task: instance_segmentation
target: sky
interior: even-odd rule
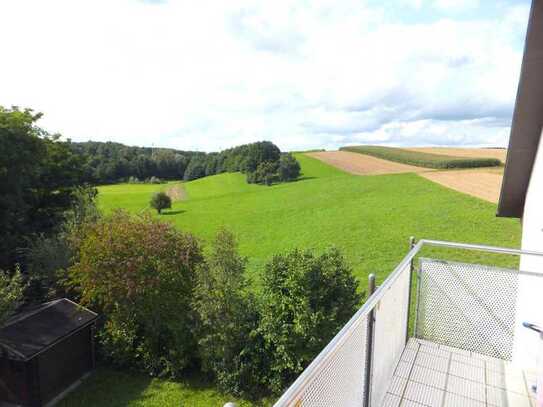
[[[44,0],[1,0],[0,5],[0,35],[2,39],[0,71],[0,105],[28,107],[45,114],[39,125],[74,141],[115,141],[130,145],[168,147],[186,150],[215,151],[245,143],[262,140],[274,141],[282,150],[335,149],[343,145],[374,144],[401,146],[507,146],[530,6],[530,0],[222,0]]]

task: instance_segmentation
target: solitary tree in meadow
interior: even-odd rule
[[[159,193],[154,194],[150,202],[151,207],[157,210],[158,214],[161,214],[162,209],[170,209],[171,207],[171,199],[166,193],[162,192],[157,192]]]

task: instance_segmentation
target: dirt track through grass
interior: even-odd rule
[[[187,194],[182,184],[179,183],[170,187],[165,190],[165,193],[170,197],[173,202],[182,201],[188,199]]]
[[[307,153],[306,155],[310,156],[344,171],[356,175],[377,175],[416,172],[414,173],[428,171],[428,169],[385,160],[367,155],[344,151],[330,151],[328,152],[321,152]]]

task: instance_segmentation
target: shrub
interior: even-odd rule
[[[0,270],[0,328],[4,323],[15,311],[22,301],[24,288],[22,276],[17,266],[15,273],[11,275]]]
[[[247,173],[247,183],[253,183],[264,184],[269,186],[272,185],[275,180],[277,180],[277,176],[278,162],[267,161],[259,164],[255,171]]]
[[[292,154],[283,154],[279,160],[278,173],[278,177],[280,181],[285,182],[291,181],[296,179],[299,177],[301,168],[299,163],[296,159]]]
[[[357,292],[357,282],[345,259],[337,249],[331,249],[318,257],[308,251],[304,252],[295,250],[285,255],[277,255],[266,265],[262,293],[262,310],[260,330],[265,340],[267,350],[273,357],[267,378],[271,391],[280,392],[296,378],[308,364],[324,347],[355,312],[361,299]]]
[[[65,288],[67,270],[74,260],[77,253],[77,248],[81,238],[81,232],[85,225],[92,224],[101,217],[95,201],[97,194],[96,188],[85,186],[75,188],[71,206],[65,214],[64,219],[59,231],[55,234],[48,235],[40,234],[27,239],[27,246],[23,251],[28,279],[28,283],[25,292],[25,302],[39,303],[61,297],[72,296]]]
[[[171,208],[171,199],[166,193],[162,192],[158,192],[153,195],[150,202],[150,206],[155,209],[157,210],[158,214],[161,214],[162,209],[167,209]]]
[[[259,386],[263,360],[257,352],[262,349],[257,336],[258,314],[254,299],[247,289],[248,284],[245,278],[246,259],[241,257],[237,251],[237,246],[234,236],[226,230],[220,230],[217,234],[212,252],[205,265],[199,273],[196,287],[194,308],[198,315],[198,346],[203,371],[212,375],[221,390],[238,395],[256,390]]]
[[[341,147],[340,150],[347,151],[369,155],[388,160],[416,166],[439,169],[456,168],[464,168],[487,167],[497,166],[501,165],[500,160],[492,158],[472,158],[458,157],[429,153],[406,150],[406,149],[378,146],[352,146],[350,147]]]
[[[28,277],[28,283],[25,293],[25,301],[31,303],[40,303],[65,296],[65,289],[63,285],[66,270],[71,265],[72,255],[73,253],[68,241],[64,236],[60,234],[48,236],[42,234],[28,240],[28,247],[24,250],[24,254],[26,265],[26,273]]]
[[[196,269],[202,261],[202,254],[198,242],[192,235],[183,233],[170,224],[157,221],[148,216],[132,216],[119,210],[108,217],[86,227],[85,234],[80,246],[79,259],[70,269],[71,284],[80,292],[81,302],[99,310],[105,317],[105,323],[99,335],[103,355],[114,364],[136,367],[154,375],[176,376],[194,360],[195,344],[193,333],[193,314],[191,310]]]

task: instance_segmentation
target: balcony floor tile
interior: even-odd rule
[[[475,353],[412,338],[408,343],[397,367],[382,407],[408,407],[413,406],[431,407],[435,406],[444,407],[535,407],[531,386],[534,374],[513,368],[510,363],[497,359]]]

